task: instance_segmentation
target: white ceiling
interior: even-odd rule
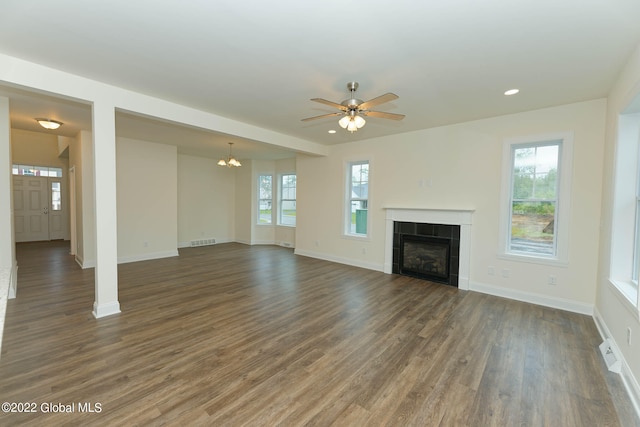
[[[268,1],[258,0],[230,1],[113,0],[99,2],[76,0],[3,0],[0,18],[0,53],[9,55],[314,142],[329,145],[604,97],[640,39],[640,0],[398,0],[391,2],[378,0]],[[179,145],[179,151],[214,157],[227,151],[226,141],[238,142],[239,158],[283,158],[292,154],[283,149],[129,115],[118,114],[118,135]],[[12,127],[37,131],[33,117],[45,116],[65,122],[59,133],[72,135],[80,129],[91,129],[91,109],[87,105],[4,86],[0,93],[10,97]],[[407,115],[402,122],[369,118],[365,127],[352,135],[338,127],[335,117],[304,123],[301,119],[335,111],[309,99],[318,96],[338,103],[347,97],[346,82],[359,81],[358,97],[367,100],[390,91],[401,97],[375,109]],[[522,91],[517,96],[505,97],[503,91],[515,87]]]

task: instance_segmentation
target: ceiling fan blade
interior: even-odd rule
[[[337,113],[332,113],[306,118],[300,120],[303,121],[310,121],[323,118],[336,116],[344,114],[341,112],[335,112]]]
[[[324,104],[330,106],[334,108],[337,108],[343,111],[347,111],[349,109],[348,108],[340,104],[330,101],[320,98],[312,98],[311,101],[312,101]]]
[[[366,116],[396,120],[402,120],[405,116],[406,115],[391,113],[386,112],[370,111],[363,111],[362,114]]]
[[[358,106],[358,110],[366,110],[372,107],[391,101],[399,98],[398,96],[392,93],[387,93],[377,97],[363,103]]]

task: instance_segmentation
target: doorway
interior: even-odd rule
[[[62,176],[61,168],[44,176],[34,173],[13,174],[14,220],[15,242],[23,242],[58,240],[67,238],[68,216],[66,202],[66,183]]]

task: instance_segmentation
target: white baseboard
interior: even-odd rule
[[[275,245],[276,243],[275,241],[271,240],[252,240],[250,243],[250,245]]]
[[[216,241],[214,245],[226,243],[234,242],[234,240],[228,239],[223,239],[215,238],[215,242]],[[181,242],[178,242],[178,248],[186,248],[191,247],[191,241],[185,241]]]
[[[119,257],[117,261],[119,265],[120,264],[142,261],[157,259],[179,256],[177,249],[176,250],[160,252],[150,253],[141,254],[127,257]]]
[[[383,263],[374,263],[351,259],[339,257],[334,256],[329,254],[297,249],[293,252],[297,255],[305,256],[348,265],[372,270],[383,272],[384,267]]]
[[[623,354],[620,350],[617,344],[603,318],[596,307],[593,315],[596,326],[603,340],[607,340],[616,356],[620,358],[621,366],[620,375],[627,392],[639,418],[640,416],[640,386],[637,380],[634,376]]]
[[[16,298],[17,292],[17,284],[18,270],[18,266],[17,261],[16,261],[13,266],[12,270],[10,271],[9,280],[8,299],[12,299]]]
[[[83,269],[95,268],[95,260],[85,261],[82,257],[77,254],[75,256],[75,260],[78,265]]]
[[[295,247],[294,243],[281,241],[282,242],[275,242],[274,244],[284,248],[295,249]]]
[[[563,310],[593,316],[594,308],[593,304],[587,304],[582,302],[558,298],[551,297],[544,295],[517,290],[474,282],[469,282],[469,289],[474,291],[534,304]]]
[[[120,306],[119,302],[115,301],[107,304],[103,304],[99,306],[94,302],[94,307],[92,313],[96,319],[108,316],[115,314],[120,313]]]

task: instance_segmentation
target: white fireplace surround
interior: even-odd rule
[[[473,209],[442,209],[420,208],[394,208],[385,208],[386,212],[386,222],[385,255],[383,271],[388,274],[392,274],[393,253],[394,222],[407,222],[452,225],[460,225],[459,279],[458,288],[464,290],[469,290],[470,264],[471,228]]]

